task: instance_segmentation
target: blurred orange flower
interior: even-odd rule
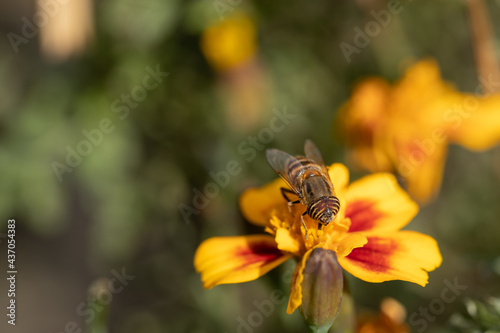
[[[380,282],[392,280],[403,280],[426,286],[429,272],[441,265],[442,258],[435,240],[431,237],[414,231],[399,230],[411,221],[418,211],[418,206],[399,186],[394,176],[385,172],[368,176],[349,184],[349,172],[343,164],[333,164],[329,169],[329,175],[335,186],[341,207],[335,219],[327,225],[318,229],[318,222],[304,215],[307,232],[301,224],[301,214],[305,209],[301,204],[294,205],[290,211],[287,201],[282,196],[280,188],[286,186],[283,180],[278,179],[261,188],[247,190],[240,198],[240,206],[244,215],[250,222],[264,228],[269,235],[252,235],[232,237],[217,237],[206,240],[197,249],[194,260],[194,266],[201,275],[204,288],[211,288],[220,284],[247,282],[256,279],[293,256],[298,262],[293,276],[287,312],[291,314],[303,301],[303,284],[305,273],[304,269],[315,249],[319,248],[335,252],[339,264],[344,269],[360,279],[370,282]]]
[[[500,140],[500,95],[463,94],[459,92],[450,84],[441,79],[437,63],[432,60],[425,60],[418,63],[408,69],[402,79],[392,86],[386,81],[380,78],[368,78],[355,87],[351,97],[341,108],[339,115],[340,126],[348,144],[353,148],[352,157],[357,164],[373,172],[385,171],[396,172],[406,180],[408,190],[412,196],[421,202],[426,202],[436,194],[440,187],[448,143],[455,143],[472,150],[484,150],[496,145]]]
[[[358,318],[356,332],[359,333],[410,333],[411,331],[409,327],[405,322],[406,310],[403,305],[393,298],[386,298],[382,301],[379,314],[360,315]]]

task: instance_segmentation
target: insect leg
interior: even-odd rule
[[[305,230],[305,238],[307,241],[307,230],[308,230],[306,226],[303,218],[305,214],[306,216],[307,212],[306,210],[301,216],[301,220],[304,228]]]
[[[280,188],[282,194],[285,199],[289,202],[293,201],[286,195],[287,193],[296,195],[297,194],[293,191],[289,189],[285,188]]]
[[[300,200],[293,201],[285,194],[287,193],[296,194],[293,191],[285,188],[281,188],[281,192],[283,196],[288,202],[288,207],[290,214],[291,212],[291,206],[294,204],[300,203]]]
[[[300,200],[296,200],[298,201],[292,201],[288,202],[288,207],[290,214],[291,212],[291,207],[292,205],[300,203]]]

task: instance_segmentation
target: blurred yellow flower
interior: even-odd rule
[[[201,41],[201,48],[203,53],[207,60],[213,68],[219,71],[225,71],[236,68],[248,63],[254,58],[256,50],[256,29],[252,20],[247,16],[243,14],[236,14],[218,23],[207,28],[203,33]]]
[[[349,172],[343,164],[333,164],[329,169],[329,175],[335,186],[341,207],[335,219],[327,225],[318,229],[318,222],[305,215],[304,219],[307,229],[302,226],[301,215],[305,208],[300,204],[296,204],[289,211],[289,205],[282,195],[280,189],[287,186],[281,178],[261,188],[247,190],[240,198],[240,207],[248,221],[264,228],[269,235],[252,235],[232,237],[217,237],[206,240],[197,249],[194,260],[194,266],[201,275],[204,288],[211,288],[220,284],[247,282],[256,279],[293,256],[298,262],[292,278],[291,290],[287,312],[291,314],[303,301],[303,287],[305,286],[306,264],[316,266],[307,259],[314,257],[314,250],[318,248],[335,252],[335,256],[324,254],[333,262],[337,260],[341,267],[360,279],[370,282],[380,282],[392,280],[403,280],[426,286],[429,272],[441,265],[442,258],[436,242],[432,237],[413,231],[400,231],[418,213],[418,206],[399,186],[394,176],[384,173],[371,175],[349,184]],[[334,272],[325,272],[325,276],[335,276]]]
[[[236,11],[223,20],[207,27],[202,34],[200,44],[202,52],[210,65],[218,74],[218,91],[228,122],[228,127],[238,132],[250,132],[259,122],[266,106],[270,91],[266,77],[266,70],[262,67],[257,58],[256,24],[244,11]]]
[[[500,140],[500,95],[463,94],[459,92],[450,84],[441,79],[437,63],[432,60],[425,60],[418,63],[408,69],[402,79],[392,86],[381,78],[368,78],[355,87],[351,97],[341,108],[339,115],[340,126],[349,146],[353,147],[352,156],[356,164],[373,172],[385,171],[396,172],[405,178],[409,193],[420,202],[426,202],[436,194],[440,187],[448,143],[456,143],[472,150],[484,150],[496,145]]]

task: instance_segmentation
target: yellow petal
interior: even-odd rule
[[[451,129],[451,133],[450,137],[451,141],[459,144],[469,149],[478,151],[491,148],[500,142],[500,94],[485,97],[479,96],[465,95],[462,100],[462,107],[461,112],[457,112],[449,115]]]
[[[428,202],[438,191],[440,187],[447,150],[448,140],[447,127],[443,123],[442,111],[446,109],[448,103],[436,108],[435,104],[442,104],[440,103],[434,103],[435,111],[431,114],[442,115],[436,120],[431,120],[431,115],[425,118],[413,120],[409,119],[404,122],[405,127],[400,123],[395,123],[393,130],[394,139],[388,151],[396,167],[398,174],[405,178],[407,184],[407,188],[412,197],[423,203]],[[449,101],[450,105],[454,103]]]
[[[307,260],[311,254],[313,249],[309,249],[311,250],[307,251],[300,261],[298,262],[293,274],[291,284],[291,290],[288,304],[287,309],[287,314],[292,314],[295,310],[297,308],[302,304],[302,284],[304,276],[303,275],[305,264]]]
[[[277,205],[286,205],[286,201],[281,193],[280,188],[288,188],[284,181],[279,178],[274,181],[260,188],[252,188],[245,191],[240,197],[240,208],[244,217],[251,223],[261,226],[267,225],[272,215],[271,213],[273,209],[275,209]]]
[[[419,203],[426,203],[436,195],[441,187],[442,177],[444,170],[447,148],[447,144],[438,144],[436,143],[431,154],[424,154],[419,156],[425,156],[421,161],[421,163],[410,163],[416,159],[408,159],[409,165],[411,171],[406,178],[408,191]]]
[[[336,163],[331,165],[328,169],[330,178],[335,187],[336,191],[343,191],[348,184],[349,182],[349,171],[345,165],[338,163]]]
[[[363,80],[354,87],[351,98],[345,104],[341,106],[339,113],[339,120],[342,124],[339,130],[345,135],[349,145],[360,147],[367,147],[371,145],[373,140],[373,135],[382,124],[387,114],[390,91],[390,87],[387,81],[374,77]]]
[[[297,238],[302,236],[301,235],[297,235],[293,233],[290,229],[283,228],[279,228],[276,232],[276,238],[275,238],[277,245],[278,249],[291,253],[299,257],[301,250],[301,241]]]
[[[368,147],[357,147],[356,149],[349,153],[349,157],[352,159],[355,164],[363,168],[372,172],[388,172],[393,170],[393,166],[392,162],[389,157],[383,144],[383,137],[376,136],[374,139],[373,145]]]
[[[345,217],[350,218],[351,222],[349,232],[357,232],[361,231],[366,235],[383,232],[399,230],[411,221],[418,211],[418,206],[399,185],[396,179],[393,175],[384,173],[378,173],[363,178],[351,184],[348,188],[345,194],[346,198]]]
[[[351,233],[346,235],[339,243],[335,251],[337,253],[337,257],[343,257],[349,255],[353,249],[357,248],[362,247],[368,242],[366,236],[360,233]]]
[[[376,77],[369,77],[357,84],[353,90],[351,99],[341,108],[341,116],[345,117],[346,125],[355,129],[364,131],[364,132],[372,130],[381,119],[379,118],[387,112],[387,104],[390,93],[390,86],[386,80]],[[361,140],[366,139],[366,137],[353,137],[352,140]]]
[[[342,258],[338,258],[341,266],[353,275],[368,282],[381,282],[393,280],[401,280],[413,282],[422,286],[426,286],[428,279],[428,272],[440,266],[442,259],[437,243],[432,237],[413,231],[399,231],[388,235],[374,236],[368,237],[368,243],[363,247],[354,249],[348,256]]]
[[[203,286],[208,289],[220,284],[238,283],[255,280],[291,257],[291,255],[286,254],[277,249],[277,246],[272,236],[264,235],[251,235],[249,236],[227,237],[215,237],[204,241],[198,248],[195,255],[194,262],[195,269],[202,275]]]
[[[387,136],[386,123],[389,116],[391,89],[387,81],[379,78],[367,78],[358,84],[354,89],[351,98],[341,108],[339,112],[339,119],[342,124],[340,130],[343,134],[346,140],[346,144],[355,149],[349,154],[356,164],[373,172],[388,171],[392,171],[392,163],[387,155],[385,147],[381,144]]]

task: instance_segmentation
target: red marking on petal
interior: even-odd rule
[[[234,254],[242,259],[246,262],[241,266],[246,266],[255,263],[259,263],[259,262],[263,265],[269,262],[277,259],[283,256],[283,253],[273,244],[266,242],[260,242],[256,243],[249,243],[247,248],[242,248]]]
[[[360,266],[368,270],[376,272],[384,272],[391,269],[390,262],[391,255],[398,250],[398,243],[392,239],[380,237],[368,237],[368,243],[360,248],[356,248],[346,257],[355,262]]]
[[[348,232],[356,232],[360,231],[369,230],[375,226],[379,219],[385,216],[385,213],[380,211],[375,208],[375,202],[368,200],[357,200],[359,201],[350,202],[346,207],[345,216],[351,219],[351,225]]]
[[[408,156],[422,155],[425,156],[425,152],[423,150],[421,146],[414,143],[410,143],[409,145],[408,143],[407,150],[409,155]]]

